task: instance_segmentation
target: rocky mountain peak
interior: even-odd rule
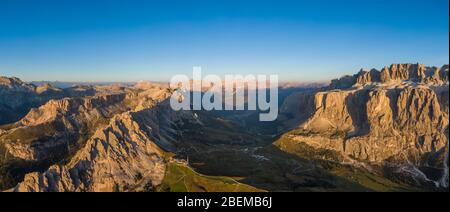
[[[25,92],[34,91],[35,88],[36,87],[32,85],[24,82],[18,78],[14,77],[8,77],[0,76],[0,89],[8,89],[16,91],[21,91]]]
[[[36,92],[39,94],[47,92],[60,92],[63,90],[61,89],[60,89],[54,86],[49,83],[44,83],[40,85],[41,86],[36,87]]]
[[[343,77],[339,79],[332,80],[332,81],[329,87],[332,89],[346,89],[356,85],[364,85],[376,83],[388,84],[392,84],[406,82],[414,83],[437,84],[443,84],[448,83],[448,65],[444,65],[442,68],[434,67],[428,67],[422,64],[392,64],[390,67],[385,67],[380,71],[376,69],[372,69],[369,71],[362,69],[355,75],[348,75]]]

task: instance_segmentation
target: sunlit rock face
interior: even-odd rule
[[[449,66],[445,65],[440,68],[436,67],[427,67],[421,64],[394,64],[389,67],[385,67],[380,71],[373,69],[369,71],[363,70],[354,75],[350,76],[345,76],[339,79],[333,80],[330,85],[330,89],[344,89],[352,87],[356,84],[363,85],[374,83],[395,84],[395,83],[408,82],[440,85],[448,83]]]
[[[348,76],[332,82],[328,89],[304,96],[294,95],[287,98],[284,104],[297,105],[297,111],[292,108],[281,112],[293,114],[297,116],[309,117],[295,124],[301,128],[313,133],[306,135],[298,135],[295,139],[315,147],[335,150],[346,156],[363,161],[380,164],[392,163],[397,165],[410,164],[419,167],[423,166],[432,167],[442,170],[442,177],[448,179],[448,141],[449,105],[448,64],[441,68],[427,67],[417,64],[395,64],[388,68],[384,68],[381,72],[376,70],[360,72],[353,76]],[[448,186],[445,180],[434,181],[442,186]]]

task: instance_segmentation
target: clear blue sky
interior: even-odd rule
[[[359,0],[259,1],[231,0],[199,1],[192,0],[126,1],[105,0],[101,1],[37,0],[0,0],[0,75],[17,76],[25,80],[106,81],[168,80],[172,75],[180,73],[191,73],[192,66],[202,66],[205,73],[229,74],[236,73],[251,73],[260,74],[279,73],[281,80],[320,81],[355,72],[361,68],[380,68],[391,63],[418,62],[430,65],[443,65],[449,61],[449,0]]]

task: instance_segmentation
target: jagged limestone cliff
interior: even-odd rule
[[[156,114],[169,112],[165,106],[157,106],[156,108],[146,109],[139,112],[127,112],[117,115],[112,118],[107,126],[98,129],[88,140],[85,146],[65,165],[53,165],[46,172],[40,173],[37,172],[26,175],[24,181],[18,184],[13,190],[16,191],[129,191],[150,190],[161,183],[164,177],[165,169],[164,152],[157,143],[171,138],[165,129],[163,130],[157,128],[161,123],[169,121],[168,116],[163,117]]]
[[[380,71],[373,69],[369,71],[363,70],[352,76],[347,75],[339,79],[333,80],[332,81],[329,87],[331,89],[346,89],[351,87],[357,84],[361,85],[373,83],[400,83],[406,81],[417,83],[432,84],[444,84],[448,82],[449,70],[449,66],[445,65],[440,68],[436,67],[427,67],[422,64],[394,64],[389,67],[385,67]]]
[[[293,138],[299,142],[303,142],[313,147],[334,150],[345,156],[370,163],[397,165],[402,166],[406,164],[416,167],[429,167],[441,170],[443,180],[434,179],[434,181],[442,186],[448,186],[448,163],[444,158],[448,153],[448,145],[449,103],[448,66],[444,66],[440,69],[436,68],[428,68],[422,65],[398,64],[384,69],[380,72],[373,70],[369,72],[361,72],[351,77],[346,77],[333,81],[329,88],[319,92],[308,94],[293,95],[286,100],[285,104],[293,105],[296,100],[300,106],[296,109],[286,106],[281,107],[283,113],[294,114],[294,117],[301,117],[295,123],[304,131]],[[424,180],[429,180],[425,172]],[[420,172],[418,168],[415,172]]]

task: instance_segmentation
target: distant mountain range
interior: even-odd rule
[[[52,81],[32,81],[28,83],[35,85],[36,86],[40,86],[44,84],[48,84],[59,88],[68,88],[76,86],[102,86],[113,85],[130,86],[136,84],[136,82],[70,82]]]

